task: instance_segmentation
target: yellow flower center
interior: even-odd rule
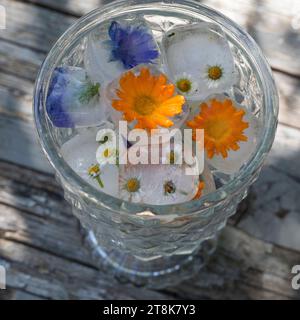
[[[164,185],[164,191],[166,195],[175,193],[176,189],[176,188],[175,184],[171,181],[167,181]]]
[[[95,166],[91,166],[88,170],[88,173],[91,175],[95,175],[100,173],[100,169],[98,165],[93,165]]]
[[[222,68],[218,66],[212,66],[208,68],[208,77],[212,80],[217,80],[221,78],[223,74]]]
[[[212,138],[216,140],[219,140],[227,134],[231,133],[230,132],[230,127],[228,122],[224,121],[224,119],[220,118],[221,119],[216,119],[211,121],[207,121],[206,128],[206,134]]]
[[[143,116],[146,116],[152,114],[154,110],[155,110],[157,106],[156,103],[153,98],[150,97],[145,95],[141,95],[136,98],[134,104],[134,110],[139,114]]]
[[[175,153],[173,150],[171,152],[170,150],[169,159],[170,164],[174,164],[175,162]]]
[[[224,158],[228,158],[228,150],[236,151],[240,148],[238,143],[241,141],[247,141],[247,137],[243,131],[249,127],[249,123],[242,120],[246,112],[242,109],[238,109],[229,98],[223,101],[213,99],[206,103],[201,104],[200,107],[201,112],[191,121],[186,124],[193,129],[204,129],[204,146],[210,159],[216,154],[221,154]],[[193,135],[193,139],[196,140],[196,135],[194,130]]]
[[[123,114],[123,118],[129,122],[136,121],[135,128],[145,129],[150,130],[159,127],[170,127],[174,124],[171,118],[181,113],[185,100],[184,96],[175,94],[175,85],[168,82],[167,78],[164,74],[152,75],[149,68],[143,67],[138,75],[135,74],[131,71],[126,72],[119,80],[119,87],[116,91],[118,98],[112,101],[112,107]]]
[[[136,178],[131,178],[127,181],[126,186],[127,191],[132,193],[137,192],[140,188],[140,183],[138,179]]]
[[[190,91],[192,86],[192,84],[190,80],[188,79],[181,79],[177,81],[176,85],[178,89],[182,92],[186,93]]]

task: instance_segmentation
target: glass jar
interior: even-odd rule
[[[87,238],[95,258],[110,272],[120,279],[132,281],[137,284],[160,288],[173,284],[191,276],[201,268],[206,260],[214,251],[216,235],[226,224],[228,218],[235,213],[238,204],[247,194],[247,189],[257,178],[264,160],[272,145],[277,125],[278,105],[277,91],[267,62],[254,40],[234,22],[217,12],[193,0],[159,1],[122,0],[102,7],[81,18],[65,32],[52,48],[41,68],[36,84],[34,96],[34,109],[35,121],[41,145],[55,171],[56,175],[64,190],[66,200],[71,204],[75,215],[86,230]],[[93,187],[76,174],[64,160],[60,152],[61,145],[76,133],[76,129],[59,130],[53,127],[46,114],[46,100],[48,87],[54,68],[62,63],[81,64],[80,51],[84,43],[85,36],[92,30],[109,19],[117,19],[128,15],[133,16],[142,14],[156,33],[173,25],[202,21],[213,22],[221,26],[226,35],[232,50],[239,79],[239,86],[233,88],[231,94],[251,111],[261,121],[262,129],[255,151],[236,175],[228,177],[216,176],[222,182],[215,192],[205,195],[198,200],[174,205],[145,205],[126,202],[103,193]]]

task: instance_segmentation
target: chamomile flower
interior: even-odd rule
[[[203,71],[202,78],[206,83],[208,88],[211,89],[215,89],[222,88],[222,90],[226,88],[231,85],[230,78],[234,76],[228,72],[228,68],[223,64],[222,59],[221,61],[217,61],[213,64],[209,64],[205,66]]]
[[[96,152],[96,158],[97,162],[101,165],[110,164],[118,164],[118,156],[119,158],[118,150],[115,145],[116,144],[110,143],[106,143],[99,146]]]
[[[233,57],[228,42],[224,33],[220,27],[215,24],[204,22],[188,26],[181,26],[170,30],[164,37],[162,43],[165,60],[169,73],[174,76],[183,74],[185,72],[193,79],[193,83],[197,83],[198,90],[193,91],[189,95],[189,99],[192,100],[202,99],[214,93],[220,93],[226,91],[234,84],[236,80]],[[183,88],[189,88],[189,82],[183,82]],[[172,37],[168,36],[172,33]]]
[[[191,75],[190,75],[185,72],[184,72],[180,75],[175,76],[175,78],[174,82],[178,91],[182,94],[185,95],[189,95],[195,93],[198,89],[198,85],[196,81],[194,81],[194,80]]]
[[[146,183],[143,178],[143,171],[141,170],[141,166],[128,165],[123,167],[123,170],[120,171],[119,182],[119,189],[120,197],[124,200],[132,202],[143,202],[144,191],[143,190]]]
[[[146,193],[144,199],[145,203],[161,205],[167,204],[182,203],[191,200],[197,192],[199,175],[186,175],[185,171],[186,167],[185,165],[171,166],[173,165],[152,165],[145,168],[144,176],[147,177],[147,186]]]

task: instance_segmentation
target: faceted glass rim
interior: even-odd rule
[[[175,214],[179,215],[205,212],[209,209],[219,205],[228,198],[236,195],[251,184],[252,178],[261,166],[272,145],[277,127],[278,107],[278,96],[272,73],[267,61],[256,43],[249,34],[234,22],[222,14],[193,0],[166,0],[162,1],[148,0],[141,1],[137,0],[119,0],[95,10],[82,17],[75,23],[59,38],[50,51],[42,65],[35,84],[33,109],[36,127],[40,142],[43,150],[54,169],[58,177],[63,181],[64,187],[80,196],[85,202],[91,202],[95,205],[112,211],[133,214],[145,211],[149,211],[159,214]],[[46,99],[46,94],[53,70],[64,55],[67,48],[96,25],[104,21],[124,13],[146,12],[152,10],[160,11],[164,9],[173,12],[186,13],[191,16],[205,17],[217,23],[236,40],[246,53],[252,65],[255,69],[263,94],[264,122],[262,130],[262,136],[253,155],[233,179],[214,192],[204,195],[200,199],[178,204],[164,205],[156,205],[132,203],[109,195],[96,189],[74,172],[61,156],[52,135],[47,118],[45,105]]]

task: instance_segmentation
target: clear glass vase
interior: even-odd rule
[[[94,11],[83,17],[70,27],[55,44],[44,62],[37,79],[34,97],[34,115],[40,142],[64,190],[66,199],[72,206],[74,213],[86,231],[86,238],[96,259],[108,272],[125,281],[129,280],[141,286],[145,285],[158,288],[173,284],[191,276],[200,269],[214,250],[218,232],[225,227],[228,218],[235,213],[238,204],[247,194],[247,189],[257,178],[265,158],[273,142],[277,123],[278,103],[277,93],[269,66],[257,45],[251,37],[231,20],[211,9],[191,0],[153,1],[125,0],[115,2]],[[77,65],[82,64],[80,52],[85,36],[92,30],[109,19],[117,19],[128,15],[132,16],[143,15],[157,35],[164,29],[174,25],[200,21],[214,22],[222,27],[230,43],[239,77],[239,85],[231,90],[232,96],[253,112],[262,124],[262,131],[255,151],[247,162],[234,177],[214,174],[219,186],[215,192],[205,195],[199,200],[181,204],[160,206],[133,204],[105,194],[91,186],[76,174],[64,160],[60,152],[61,145],[76,133],[76,129],[59,130],[53,127],[47,117],[45,101],[49,84],[54,68],[62,63]]]

